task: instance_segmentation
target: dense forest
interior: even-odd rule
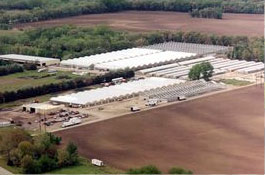
[[[60,18],[85,14],[90,14],[112,12],[126,10],[149,10],[154,11],[156,10],[167,11],[190,12],[195,9],[200,10],[205,8],[214,7],[222,8],[223,12],[236,13],[253,13],[264,14],[264,6],[263,1],[259,0],[256,1],[252,0],[227,0],[223,1],[219,0],[78,0],[80,1],[72,0],[52,0],[54,1],[46,0],[0,0],[0,27],[3,29],[9,29],[13,24],[46,20],[57,18]]]
[[[60,27],[55,27],[51,28],[27,30],[27,31],[21,33],[9,35],[0,35],[0,54],[6,54],[13,53],[57,58],[68,59],[78,57],[119,50],[133,47],[142,46],[171,41],[193,43],[232,46],[235,48],[233,53],[229,53],[229,57],[237,59],[260,61],[264,61],[264,46],[263,48],[264,41],[263,37],[255,38],[249,38],[246,36],[219,36],[212,34],[204,34],[196,32],[156,32],[141,34],[115,31],[107,27],[102,26],[91,28],[85,28],[69,26],[64,26]]]

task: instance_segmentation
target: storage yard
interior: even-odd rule
[[[259,174],[263,173],[264,164],[263,160],[264,150],[263,134],[264,132],[264,121],[263,95],[264,89],[258,86],[252,86],[250,87],[218,94],[190,101],[159,108],[97,123],[78,127],[68,130],[57,132],[56,134],[63,137],[64,144],[71,140],[78,144],[81,155],[91,158],[96,157],[103,161],[107,164],[119,168],[124,169],[141,166],[149,164],[153,164],[165,172],[170,168],[177,165],[188,169],[192,169],[194,173],[205,174],[220,173],[220,174],[243,173]]]

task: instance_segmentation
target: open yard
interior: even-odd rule
[[[53,20],[31,23],[19,24],[16,28],[42,27],[55,26],[70,24],[82,26],[92,26],[102,24],[110,26],[116,29],[128,30],[130,31],[143,32],[159,30],[172,30],[193,31],[197,31],[207,33],[214,33],[220,35],[235,35],[258,36],[263,36],[264,20],[264,15],[248,14],[229,14],[225,13],[222,20],[214,19],[207,19],[191,18],[188,13],[173,12],[147,11],[126,11],[117,13],[103,14],[85,15]]]
[[[232,173],[241,174],[259,174],[264,173],[264,102],[263,94],[265,90],[260,86],[253,86],[245,88],[213,95],[181,103],[171,105],[147,111],[137,113],[118,118],[57,132],[56,134],[63,137],[63,144],[73,140],[79,147],[79,151],[84,157],[101,159],[107,164],[119,169],[126,169],[150,164],[157,165],[165,174],[172,166],[178,166],[192,170],[194,173],[207,174],[228,174]]]
[[[24,71],[26,72],[12,74],[5,76],[1,76],[0,79],[0,92],[15,90],[33,86],[39,86],[52,83],[57,83],[62,81],[66,81],[79,76],[75,75],[74,75],[70,72],[58,72],[54,75],[51,75],[46,72],[43,72],[39,73],[36,71]]]

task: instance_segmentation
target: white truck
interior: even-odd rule
[[[64,122],[62,125],[63,128],[75,125],[80,124],[82,122],[81,119],[80,119],[76,117],[75,118],[71,118],[68,122]]]
[[[150,99],[147,101],[148,102],[144,104],[147,106],[154,106],[158,105],[158,99]]]
[[[104,166],[103,161],[96,159],[92,159],[91,163],[94,165],[102,167],[100,166]]]
[[[178,99],[179,101],[183,101],[187,99],[186,98],[185,96],[179,96]]]
[[[135,106],[131,107],[131,112],[136,112],[142,110],[138,107]]]

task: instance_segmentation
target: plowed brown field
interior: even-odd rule
[[[253,86],[250,87],[209,96],[181,103],[129,115],[122,117],[58,132],[56,134],[63,137],[64,144],[72,140],[79,146],[79,150],[82,155],[91,158],[97,158],[116,168],[125,169],[151,164],[156,165],[165,173],[173,166],[178,166],[190,169],[195,173],[206,174],[264,174],[264,105],[263,88]]]
[[[258,36],[263,36],[264,26],[264,15],[248,14],[224,14],[222,20],[214,19],[207,19],[191,18],[188,13],[171,12],[149,11],[125,11],[125,12],[102,14],[85,15],[66,18],[46,21],[32,23],[20,24],[17,28],[40,27],[58,26],[66,24],[71,24],[81,26],[92,26],[102,24],[110,26],[116,29],[128,30],[130,31],[143,32],[159,30],[171,30],[178,31],[176,30],[189,31],[197,31],[207,33],[214,33],[220,35],[235,35]]]

